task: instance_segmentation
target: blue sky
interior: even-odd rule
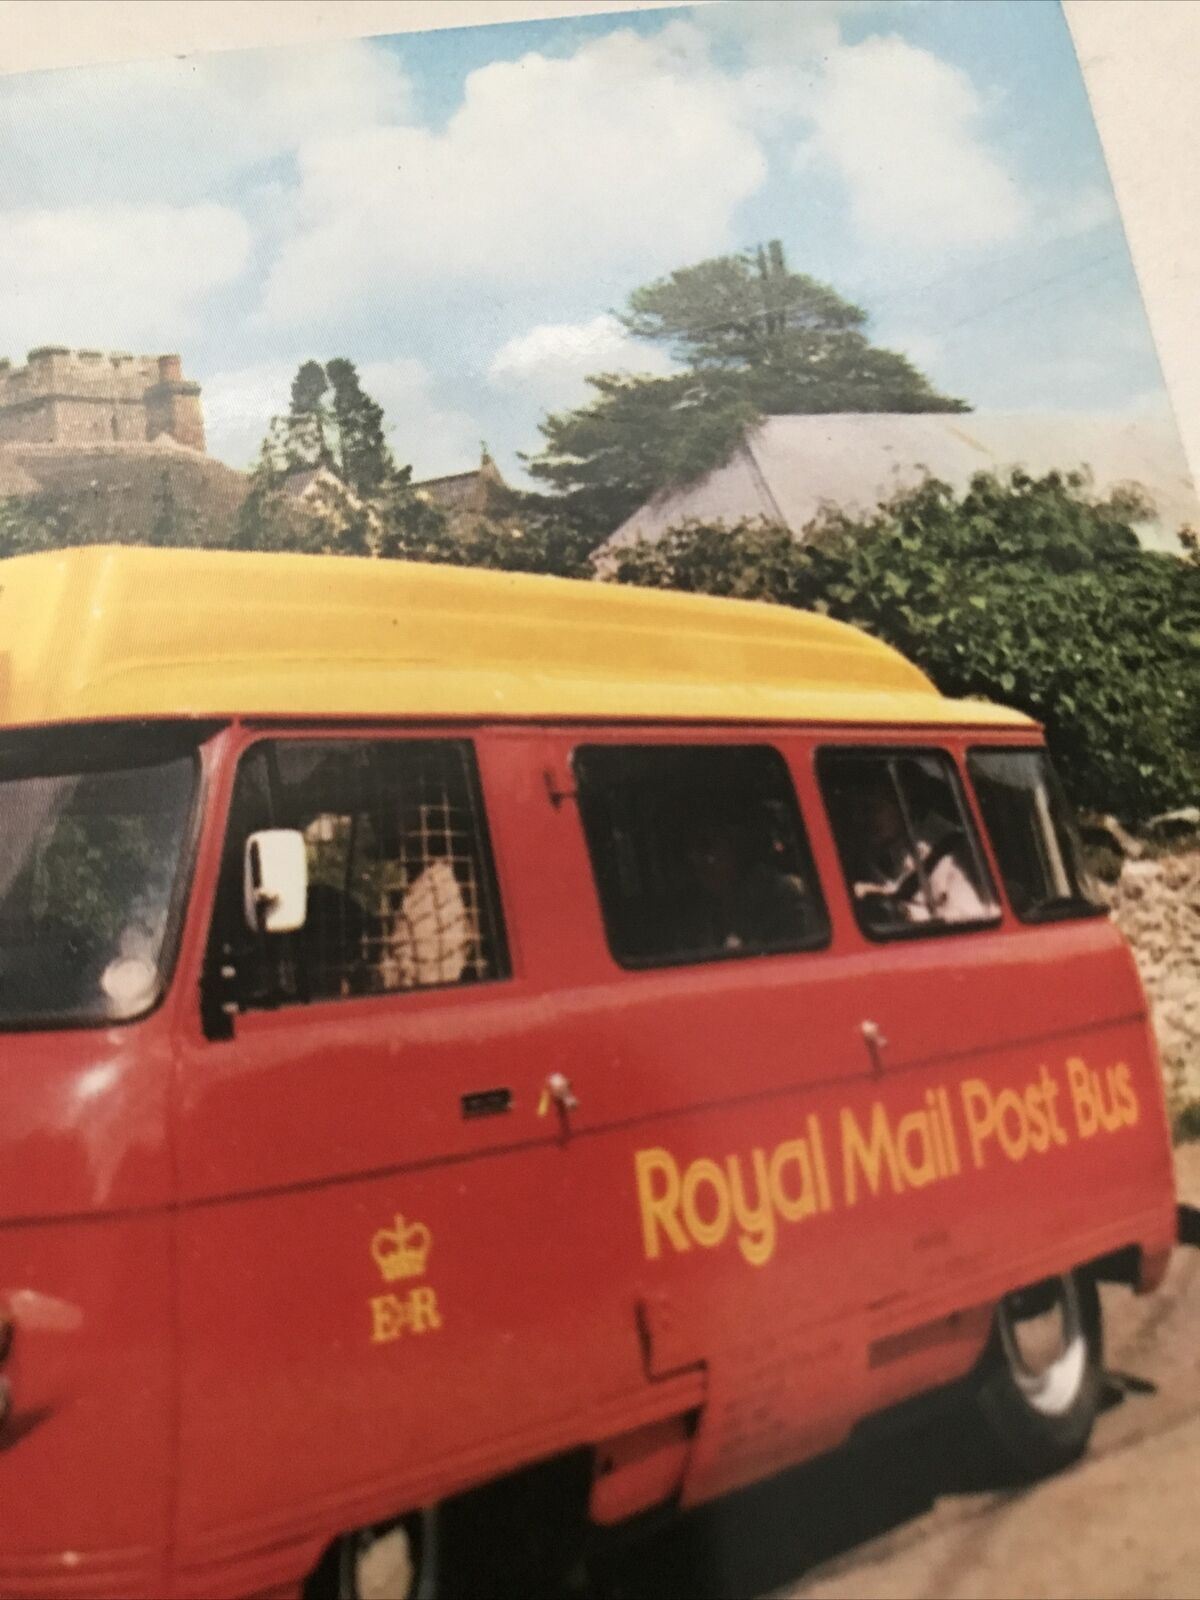
[[[875,340],[906,351],[941,389],[985,409],[1135,412],[1167,408],[1161,378],[1069,34],[1052,0],[809,0],[805,2],[688,6],[0,78],[0,353],[19,359],[37,343],[183,353],[186,370],[204,384],[211,450],[238,466],[249,463],[301,359],[349,355],[386,409],[394,451],[422,477],[472,466],[484,439],[510,475],[537,444],[540,416],[585,401],[588,371],[665,369],[665,356],[629,339],[613,316],[632,288],[681,265],[778,236],[793,267],[825,280],[869,311]]]

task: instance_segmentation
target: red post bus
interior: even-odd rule
[[[1176,1237],[1172,1166],[1155,1050],[1129,949],[1088,893],[1038,726],[996,706],[946,700],[902,657],[848,627],[786,609],[536,578],[330,558],[96,549],[7,560],[0,570],[0,1588],[3,1596],[433,1595],[521,1585],[575,1517],[606,1526],[670,1501],[689,1507],[838,1445],[862,1419],[923,1392],[960,1384],[988,1437],[1027,1473],[1052,1470],[1084,1449],[1100,1394],[1099,1279],[1155,1287]]]

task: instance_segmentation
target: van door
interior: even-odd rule
[[[839,1109],[870,1069],[850,1014],[857,999],[843,978],[785,751],[801,741],[758,731],[654,729],[564,732],[556,737],[555,789],[571,817],[578,876],[603,914],[577,924],[582,939],[570,1001],[570,1041],[582,1123],[593,1136],[573,1153],[589,1192],[621,1198],[612,1218],[627,1233],[648,1370],[659,1378],[690,1367],[704,1371],[706,1401],[683,1491],[689,1502],[746,1482],[839,1441],[859,1413],[866,1385],[865,1315],[872,1279],[871,1242],[837,1195],[834,1165]]]
[[[198,1585],[230,1552],[312,1540],[418,1505],[623,1424],[623,1399],[645,1388],[635,1324],[623,1305],[619,1330],[603,1314],[622,1280],[620,1239],[607,1225],[600,1192],[581,1210],[558,1111],[542,1105],[547,1076],[563,1059],[555,1031],[560,1007],[534,970],[557,930],[522,932],[522,906],[545,894],[568,921],[572,906],[557,893],[554,830],[515,852],[494,851],[485,794],[501,797],[494,811],[529,835],[553,813],[538,768],[518,744],[500,739],[480,782],[477,736],[390,737],[373,732],[251,738],[239,752],[215,893],[208,978],[240,996],[230,1038],[196,1037],[183,1058],[179,1114],[179,1290],[181,1323],[180,1532],[183,1563]],[[300,829],[309,859],[308,920],[296,935],[257,936],[244,919],[244,841],[262,828]]]
[[[1053,946],[1003,913],[961,775],[951,752],[916,743],[823,747],[818,770],[845,886],[859,924],[860,997],[876,1060],[878,1085],[853,1143],[859,1188],[894,1202],[876,1207],[881,1255],[892,1275],[872,1335],[878,1345],[896,1349],[891,1336],[1064,1268],[1101,1251],[1085,1161],[1072,1133],[1068,1060],[1080,1053],[1105,1061],[1137,1046],[1136,993],[1114,932],[1093,919],[1059,931]]]
[[[964,1282],[983,1267],[967,1198],[969,1158],[963,1142],[958,1083],[980,1060],[980,1048],[998,1041],[987,1027],[995,993],[994,966],[1002,912],[950,752],[927,745],[861,744],[852,747],[822,746],[816,768],[834,839],[841,880],[858,925],[857,985],[864,1042],[872,1057],[875,1080],[843,1142],[845,1182],[870,1203],[883,1271],[872,1337],[877,1345],[954,1302]]]

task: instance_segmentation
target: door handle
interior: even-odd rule
[[[883,1052],[887,1047],[888,1042],[878,1024],[868,1019],[862,1022],[860,1030],[871,1061],[872,1071],[875,1076],[882,1075],[884,1069]]]
[[[546,1078],[537,1109],[538,1116],[543,1117],[547,1115],[552,1105],[556,1107],[564,1134],[569,1132],[569,1114],[578,1107],[579,1101],[573,1090],[570,1080],[562,1072],[552,1072]]]

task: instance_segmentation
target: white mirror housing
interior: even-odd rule
[[[293,932],[303,926],[306,919],[308,878],[305,838],[300,831],[288,829],[269,829],[252,833],[246,841],[244,860],[244,901],[247,924],[253,930],[268,933]]]

